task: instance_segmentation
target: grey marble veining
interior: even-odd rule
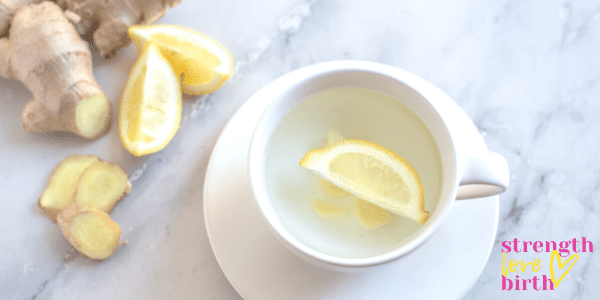
[[[186,98],[180,131],[166,149],[146,157],[133,157],[120,145],[116,120],[108,135],[92,143],[63,135],[30,135],[21,131],[20,112],[31,95],[21,84],[0,78],[0,204],[0,299],[241,299],[220,270],[208,240],[203,221],[202,192],[208,160],[221,130],[238,108],[256,91],[279,76],[306,65],[340,59],[377,61],[411,71],[436,85],[452,97],[473,120],[491,150],[506,156],[511,172],[510,188],[501,196],[498,232],[490,258],[477,282],[463,299],[597,299],[600,295],[600,259],[596,252],[600,250],[600,129],[600,1],[476,1],[472,0],[446,1],[271,1],[186,1],[168,12],[160,22],[179,24],[210,35],[230,50],[236,63],[234,75],[224,87],[211,95]],[[91,153],[123,166],[133,182],[133,191],[110,215],[120,224],[128,244],[107,261],[95,262],[78,255],[36,205],[54,166],[66,155]],[[584,237],[594,243],[594,252],[578,253],[578,260],[556,291],[502,290],[502,241],[568,241]],[[118,102],[124,81],[138,54],[131,45],[112,60],[94,60],[96,79],[114,104]],[[540,258],[543,267],[535,273],[529,270],[508,275],[509,279],[548,275],[550,253],[531,252],[506,254],[506,259],[530,262]]]

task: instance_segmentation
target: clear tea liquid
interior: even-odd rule
[[[389,149],[405,159],[417,172],[423,185],[425,208],[431,215],[437,204],[442,182],[442,170],[440,156],[435,142],[427,127],[413,111],[395,99],[368,89],[339,87],[324,91],[313,95],[304,100],[285,116],[276,128],[269,142],[266,155],[265,173],[268,193],[284,227],[296,238],[316,250],[333,256],[351,258],[369,257],[387,252],[401,244],[424,225],[403,217],[395,215],[389,223],[377,229],[367,229],[362,226],[354,213],[354,197],[350,196],[332,199],[327,197],[319,187],[317,175],[299,166],[300,161],[309,150],[323,147],[323,142],[330,128],[335,129],[346,139],[361,139],[375,143]],[[346,216],[333,219],[323,219],[314,212],[312,202],[315,198],[346,207],[350,213]]]

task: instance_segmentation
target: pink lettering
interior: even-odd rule
[[[519,239],[515,238],[513,243],[514,251],[518,253],[522,252],[518,250],[518,240]]]
[[[577,239],[575,238],[573,238],[572,242],[572,246],[573,252],[578,253],[580,252],[576,249]]]
[[[505,276],[501,275],[502,277],[502,290],[511,290],[513,286],[512,280],[506,278]],[[508,288],[507,286],[508,284]]]
[[[537,283],[539,280],[536,275],[535,277],[534,275],[533,280],[533,286],[534,290],[538,291],[542,289],[537,287]]]
[[[586,252],[586,246],[589,245],[589,252],[593,252],[593,245],[591,241],[587,241],[585,237],[582,237],[582,252]]]
[[[536,241],[533,245],[533,250],[538,253],[542,252],[544,250],[542,249],[538,249],[542,247],[543,247],[543,243],[540,241]]]
[[[542,275],[543,289],[543,290],[547,290],[547,283],[549,284],[549,288],[550,290],[554,290],[554,285],[551,279],[546,276],[547,275]]]
[[[502,244],[503,248],[502,252],[506,252],[507,253],[511,252],[511,245],[510,247],[511,242],[507,241],[503,241]]]
[[[560,250],[559,248],[560,255],[561,257],[565,257],[569,255],[570,254],[570,250],[569,252],[568,247],[570,243],[569,241],[563,241],[559,243]],[[564,256],[562,255],[565,254]]]
[[[546,241],[546,252],[552,252],[554,250],[556,250],[556,242],[552,241]],[[550,243],[552,243],[553,247],[552,246],[552,250],[550,250],[549,245],[550,247]]]
[[[524,250],[522,251],[527,252],[528,252],[527,249],[527,244],[532,245],[532,242],[530,241],[525,242],[524,240],[523,244],[524,246]]]

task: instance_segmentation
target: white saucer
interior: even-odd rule
[[[252,129],[271,98],[262,96],[258,93],[247,101],[234,115],[222,132],[213,150],[206,174],[203,199],[205,224],[212,249],[223,272],[237,292],[246,300],[285,299],[460,299],[468,292],[481,273],[490,255],[497,229],[499,210],[498,196],[473,200],[457,201],[449,217],[438,231],[418,250],[394,262],[367,273],[339,273],[319,268],[298,258],[281,245],[271,233],[264,222],[253,199],[247,171],[247,158]]]

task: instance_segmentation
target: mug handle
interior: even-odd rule
[[[488,153],[471,157],[467,159],[461,180],[460,179],[456,199],[458,200],[478,198],[486,197],[496,195],[502,193],[507,189],[509,182],[509,171],[507,163],[504,157],[496,153],[488,152]]]

